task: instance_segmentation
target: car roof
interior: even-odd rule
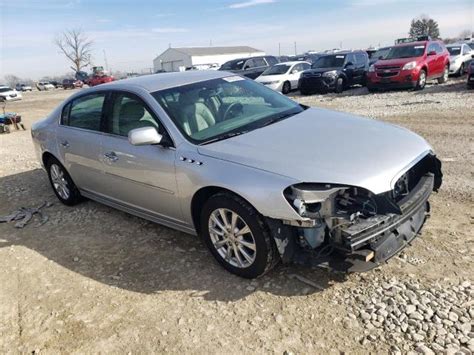
[[[123,89],[129,86],[133,86],[140,87],[150,92],[153,92],[171,88],[195,83],[203,81],[222,78],[230,76],[236,76],[236,74],[224,71],[206,70],[201,71],[197,70],[195,71],[173,72],[154,74],[130,78],[116,81],[100,85],[99,88],[116,89]]]
[[[275,64],[275,66],[278,65],[292,65],[304,63],[310,64],[309,62],[305,61],[285,61],[287,62],[282,62]]]
[[[392,47],[412,46],[419,46],[428,44],[430,42],[439,42],[437,41],[412,41],[414,42],[409,42],[397,44]]]

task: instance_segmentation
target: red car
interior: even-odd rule
[[[367,78],[367,86],[370,91],[375,91],[379,89],[402,88],[413,88],[417,90],[422,90],[425,86],[428,80],[437,79],[439,83],[443,83],[448,80],[449,70],[449,53],[444,45],[441,41],[428,40],[424,41],[417,41],[399,44],[392,47],[386,57],[378,61],[369,67]]]
[[[98,85],[114,81],[114,78],[111,76],[103,75],[105,76],[93,76],[88,80],[87,84],[92,87]]]

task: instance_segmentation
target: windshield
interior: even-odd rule
[[[12,89],[8,87],[3,87],[5,88],[0,88],[0,92],[5,92],[12,91]]]
[[[242,70],[245,60],[235,60],[237,61],[232,61],[224,63],[220,69],[221,70]]]
[[[447,47],[447,49],[451,56],[453,56],[460,55],[461,51],[461,47]]]
[[[276,65],[267,69],[261,74],[262,76],[273,75],[279,75],[287,73],[291,66],[289,65]]]
[[[314,69],[321,68],[325,68],[342,67],[344,63],[345,59],[345,55],[328,55],[330,56],[325,56],[321,57],[315,61],[312,65],[313,70]]]
[[[385,59],[391,48],[383,48],[378,50],[372,55],[371,59],[372,58],[377,59]]]
[[[389,59],[410,58],[415,57],[419,57],[423,55],[425,50],[425,45],[411,45],[413,46],[405,45],[407,46],[402,46],[392,47],[387,55],[384,59],[389,60]]]
[[[302,107],[297,103],[276,92],[248,79],[236,75],[224,78],[205,81],[155,92],[151,94],[164,109],[181,132],[190,142],[197,144],[205,144],[224,139],[253,130],[289,117],[303,111]]]

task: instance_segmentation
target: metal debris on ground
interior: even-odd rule
[[[35,214],[39,217],[40,221],[37,226],[40,226],[46,223],[49,219],[49,217],[45,215],[41,212],[41,209],[45,208],[52,206],[52,203],[48,202],[44,202],[41,206],[37,207],[21,207],[17,210],[5,216],[0,216],[0,223],[7,223],[11,222],[16,221],[15,228],[22,228],[26,226],[31,220]]]

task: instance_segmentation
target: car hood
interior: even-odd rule
[[[264,82],[280,81],[285,79],[286,75],[287,74],[279,74],[277,75],[267,75],[263,76],[261,75],[254,80],[261,83]]]
[[[323,68],[309,69],[303,72],[306,73],[324,73],[326,72],[335,70],[339,71],[342,69],[339,67],[334,67],[330,68]]]
[[[377,61],[375,64],[376,67],[390,66],[394,66],[397,65],[401,66],[407,63],[414,61],[417,61],[421,58],[419,57],[412,57],[408,58],[403,58],[384,60],[382,59]]]
[[[397,178],[432,149],[425,140],[409,130],[371,119],[357,117],[353,115],[321,109],[310,108],[297,115],[262,128],[225,140],[198,147],[199,154],[228,161],[292,178],[301,182],[327,183],[342,184],[362,187],[378,194],[392,189]]]

